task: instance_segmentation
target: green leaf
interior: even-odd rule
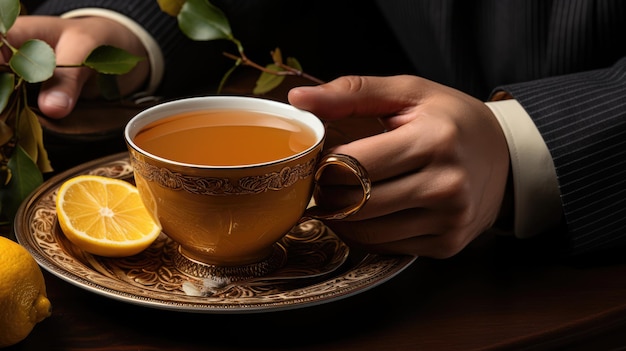
[[[5,164],[1,164],[0,167],[0,188],[8,185],[12,177],[12,172],[10,168]],[[1,211],[1,204],[0,206],[0,213]]]
[[[5,36],[14,23],[20,12],[20,0],[0,0],[0,33]]]
[[[15,92],[15,78],[14,74],[10,73],[0,73],[0,112],[4,111],[12,94]]]
[[[285,75],[278,75],[266,72],[262,72],[259,78],[256,83],[255,87],[253,90],[253,94],[261,95],[271,91],[280,85],[284,81]],[[274,64],[270,64],[266,66],[266,68],[273,71],[282,71],[281,68]]]
[[[238,59],[232,67],[225,73],[220,81],[217,91],[219,95],[222,91],[227,81],[233,72],[242,64],[242,60]]]
[[[10,141],[13,136],[13,131],[11,127],[7,125],[5,121],[1,119],[0,120],[0,147],[4,146],[4,145]],[[4,157],[0,156],[0,160]]]
[[[35,163],[41,172],[51,172],[52,170],[48,157],[47,152],[44,147],[43,136],[43,131],[37,115],[27,106],[22,109],[17,123],[16,130],[18,145]]]
[[[213,5],[207,0],[187,0],[181,9],[177,17],[179,26],[182,32],[188,37],[193,40],[200,41],[207,41],[221,39],[233,40],[232,31],[228,20],[222,11]]]
[[[283,62],[282,57],[282,53],[280,49],[281,48],[276,48],[275,50],[271,52],[271,55],[274,63],[279,64],[280,64]]]
[[[9,64],[15,73],[29,83],[43,82],[51,77],[56,66],[56,58],[53,50],[46,42],[36,39],[32,39],[27,41],[14,53],[9,62]]]
[[[28,196],[34,190],[43,183],[43,177],[38,167],[22,148],[18,146],[15,151],[8,164],[12,175],[7,186],[0,188],[0,200],[2,204],[2,214],[7,218],[11,220],[15,217],[16,212],[20,205]]]
[[[158,3],[161,10],[171,16],[175,17],[180,13],[181,9],[184,4],[186,0],[157,0]]]
[[[83,63],[83,65],[91,68],[100,73],[109,74],[123,74],[127,73],[135,67],[137,63],[143,60],[143,58],[133,55],[122,49],[112,46],[104,45],[96,48],[90,53]]]
[[[97,84],[99,88],[101,94],[105,99],[109,100],[113,100],[121,98],[121,93],[118,84],[116,75],[102,74],[98,74],[97,79]]]
[[[287,65],[299,71],[301,71],[303,70],[301,65],[297,59],[292,57],[288,57],[287,60]]]

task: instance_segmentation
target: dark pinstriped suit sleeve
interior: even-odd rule
[[[569,241],[574,254],[626,244],[626,57],[610,68],[551,78],[502,87],[516,98],[531,116],[548,146],[554,161],[560,188],[564,213],[567,222]]]
[[[59,15],[77,9],[93,7],[111,10],[129,17],[148,31],[157,42],[162,50],[165,61],[165,72],[158,94],[169,97],[192,95],[199,91],[209,91],[217,86],[223,73],[232,65],[232,60],[223,57],[223,51],[232,50],[232,44],[222,41],[215,41],[210,43],[193,41],[189,39],[180,31],[176,18],[168,15],[160,9],[156,0],[47,0],[36,5],[32,14]],[[234,0],[225,1],[214,0],[213,3],[230,11],[229,15],[244,23],[257,12],[250,10],[251,7],[258,7],[263,4],[258,1]]]
[[[617,0],[506,0],[461,1],[453,0],[381,0],[377,3],[394,28],[420,75],[461,90],[485,100],[494,87],[505,86],[530,114],[547,144],[555,163],[567,228],[565,236],[573,253],[581,253],[626,244],[626,59],[619,60],[626,55],[626,2]]]
[[[269,52],[279,47],[285,56],[296,57],[307,72],[323,80],[330,80],[345,74],[382,75],[405,73],[411,70],[411,64],[406,58],[375,4],[369,0],[343,0],[338,2],[331,0],[301,1],[283,0],[210,0],[213,4],[222,10],[228,18],[235,36],[244,44],[247,56],[262,65],[271,62]],[[233,64],[232,59],[224,58],[223,51],[234,52],[235,48],[232,43],[222,40],[208,42],[194,42],[185,37],[179,29],[176,19],[167,15],[161,11],[156,0],[22,0],[31,4],[33,14],[59,15],[72,10],[87,7],[104,8],[123,14],[137,22],[152,35],[161,47],[165,60],[165,69],[163,83],[158,94],[168,97],[175,97],[212,91],[219,83],[223,75]]]
[[[186,75],[183,68],[179,73],[171,68],[178,66],[176,51],[184,52],[197,45],[183,36],[178,28],[176,19],[161,11],[156,0],[47,0],[34,9],[33,14],[40,15],[60,15],[75,9],[94,7],[111,10],[131,18],[149,32],[158,43],[163,53],[165,70],[157,95],[167,96],[176,95],[171,89],[181,89],[185,84],[179,80]],[[200,66],[200,62],[189,62],[185,67]],[[189,56],[191,60],[202,55]],[[198,46],[197,51],[202,52],[203,48]]]
[[[149,32],[159,43],[163,51],[165,56],[177,47],[177,43],[182,37],[178,30],[176,20],[161,11],[156,0],[53,0],[41,2],[43,3],[35,9],[34,14],[46,14],[59,15],[75,9],[90,7],[109,9],[125,15],[131,18],[138,23]]]

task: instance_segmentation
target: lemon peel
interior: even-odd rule
[[[51,304],[47,297],[44,277],[39,267],[33,257],[24,247],[9,239],[0,236],[0,348],[14,345],[26,338],[38,323],[51,315]]]

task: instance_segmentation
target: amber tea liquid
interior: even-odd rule
[[[194,111],[176,115],[152,123],[143,128],[134,138],[135,144],[149,153],[168,159],[185,163],[215,166],[231,166],[263,163],[289,157],[307,149],[316,143],[316,138],[312,130],[302,123],[258,112],[229,110],[211,110],[209,111]]]

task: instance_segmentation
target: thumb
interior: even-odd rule
[[[412,98],[402,97],[408,90],[403,88],[404,80],[401,76],[389,77],[344,76],[322,85],[310,87],[299,87],[291,89],[288,95],[289,102],[294,106],[311,112],[321,118],[329,120],[350,117],[378,118],[393,115],[412,105]]]
[[[42,113],[51,118],[61,118],[66,116],[73,110],[80,95],[84,84],[90,74],[87,69],[81,68],[57,68],[53,77],[49,80],[43,83],[40,90],[38,98],[38,106]]]
[[[80,38],[76,39],[72,38],[72,34],[77,32],[82,35],[80,31],[71,31],[69,36],[65,33],[67,29],[66,22],[55,17],[39,16],[19,16],[11,30],[12,45],[18,47],[30,38],[36,38],[47,42],[55,51],[57,64],[74,64],[83,60],[89,49],[90,42]],[[42,113],[50,117],[59,118],[66,116],[72,111],[81,92],[82,88],[90,73],[88,70],[76,68],[57,68],[51,78],[40,85],[38,100],[38,106]]]
[[[85,83],[95,74],[91,69],[84,67],[57,67],[52,78],[44,82],[41,87],[38,100],[39,109],[46,115],[53,118],[59,118],[67,116],[73,109],[80,96],[94,96],[97,94],[91,89],[85,89]],[[56,45],[57,65],[70,65],[82,62],[89,53],[96,45],[95,43],[88,43],[85,45],[76,45],[76,43],[81,41],[81,37],[76,35],[70,31],[61,36]],[[87,42],[83,38],[82,42]]]

